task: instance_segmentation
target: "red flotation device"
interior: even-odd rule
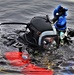
[[[33,64],[31,64],[30,59],[28,54],[24,53],[25,56],[29,58],[25,59],[23,59],[22,56],[22,52],[12,51],[14,52],[6,52],[4,55],[5,57],[9,62],[12,66],[23,67],[22,72],[24,75],[53,75],[54,73],[54,71],[52,70],[48,70],[44,68],[42,68]]]

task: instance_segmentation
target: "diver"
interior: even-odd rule
[[[64,39],[64,35],[65,33],[67,28],[66,23],[67,23],[66,19],[67,13],[65,13],[69,10],[65,8],[60,5],[58,7],[54,9],[54,13],[52,14],[54,14],[54,18],[52,20],[52,24],[53,22],[55,27],[57,31],[57,32],[59,35],[61,40],[61,44],[65,43],[64,42],[63,37]],[[63,38],[61,38],[62,35]]]

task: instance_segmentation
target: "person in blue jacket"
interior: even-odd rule
[[[66,22],[67,24],[66,19],[67,13],[65,12],[69,9],[63,8],[60,4],[56,9],[55,7],[54,13],[54,17],[52,21],[56,23],[54,25],[57,31],[66,31],[67,26],[66,28]]]
[[[65,38],[64,34],[66,31],[67,26],[66,25],[67,21],[66,20],[67,13],[66,13],[68,9],[65,8],[60,5],[56,8],[55,7],[54,14],[54,18],[52,19],[53,23],[56,23],[54,25],[56,29],[58,34],[59,34],[60,38],[60,44],[63,45],[64,43],[64,38]]]

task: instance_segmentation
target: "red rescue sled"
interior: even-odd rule
[[[28,59],[23,59],[22,56],[22,52],[12,51],[14,52],[6,52],[4,55],[5,57],[9,62],[12,66],[17,66],[19,67],[23,66],[25,68],[22,69],[22,73],[25,75],[53,75],[54,73],[54,71],[52,70],[48,70],[44,68],[42,68],[31,63],[30,60],[29,55],[25,53],[24,55],[28,57]]]

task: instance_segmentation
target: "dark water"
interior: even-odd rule
[[[72,27],[73,29],[74,25],[74,17],[73,19],[74,15],[74,2],[71,0],[72,1],[62,0],[0,0],[0,22],[28,22],[30,21],[32,17],[37,16],[44,16],[48,14],[51,19],[53,16],[53,12],[54,8],[58,6],[58,5],[62,5],[67,8],[68,8],[67,24],[68,27]],[[55,75],[74,75],[74,58],[70,58],[70,59],[61,65],[60,64],[61,68],[56,71]],[[73,57],[74,53],[73,55],[74,51],[74,47],[73,49],[74,45],[73,47],[64,47],[60,49],[62,51],[63,50],[65,60],[68,56],[69,58],[69,55]],[[12,31],[10,30],[13,30],[17,28],[19,29],[21,28],[19,27],[24,28],[20,26],[2,26],[1,25],[0,30],[3,28],[7,28],[1,31],[0,32],[0,37],[4,32],[5,34],[7,29],[9,33],[10,32]],[[4,47],[3,48],[1,43],[0,42],[0,46],[1,50],[7,49],[9,48]],[[1,39],[0,41],[1,42]]]

